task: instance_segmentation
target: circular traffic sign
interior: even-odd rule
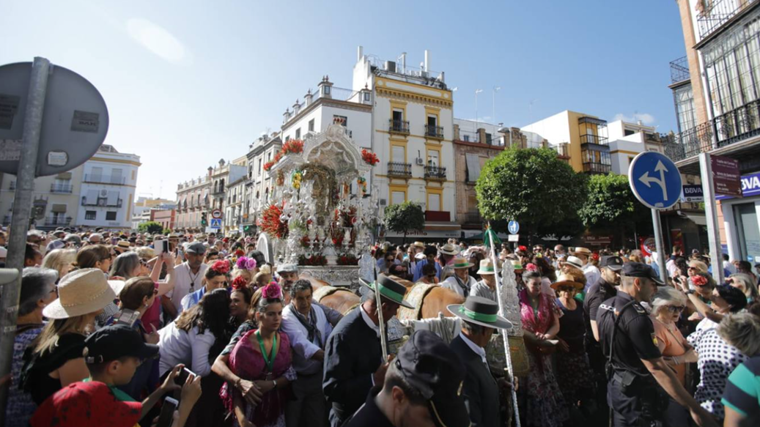
[[[217,219],[222,218],[222,211],[219,209],[214,209],[211,214],[213,218]]]
[[[109,125],[109,116],[105,101],[95,86],[79,74],[60,66],[51,64],[46,90],[37,163],[36,176],[48,176],[68,171],[84,163],[95,154],[105,139]],[[17,174],[30,83],[32,66],[31,61],[0,66],[0,172]]]
[[[644,152],[637,155],[630,163],[628,177],[630,186],[634,194],[641,203],[652,209],[665,209],[669,208],[679,201],[682,190],[682,181],[680,173],[673,161],[663,154],[656,152]]]

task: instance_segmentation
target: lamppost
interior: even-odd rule
[[[476,111],[475,118],[475,129],[476,135],[478,132],[478,94],[484,91],[481,89],[476,89],[475,92]]]

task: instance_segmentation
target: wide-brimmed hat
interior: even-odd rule
[[[459,250],[458,249],[455,245],[448,243],[444,245],[438,250],[443,254],[453,256],[458,254]]]
[[[59,298],[54,301],[43,309],[43,315],[50,319],[63,319],[93,313],[102,309],[115,299],[117,294],[113,288],[106,279],[104,273],[99,269],[91,268],[76,270],[63,277],[57,286]],[[119,284],[114,283],[115,288]]]
[[[568,274],[561,274],[558,278],[558,280],[550,285],[552,289],[557,290],[561,286],[573,286],[579,291],[584,289],[584,284],[576,281],[574,277]]]
[[[405,286],[380,273],[377,279],[377,283],[379,283],[379,292],[382,297],[387,299],[406,308],[414,309],[415,307],[403,299],[407,289]],[[367,287],[373,291],[375,291],[375,282],[369,283],[360,278],[360,281],[362,285]]]
[[[591,256],[592,252],[590,249],[583,247],[575,247],[573,253],[574,254],[576,255],[579,254],[587,256]]]
[[[581,269],[583,268],[583,261],[578,258],[574,256],[568,256],[566,260],[565,259],[565,264],[567,264],[576,268]]]
[[[494,275],[495,273],[495,268],[493,263],[491,259],[485,259],[480,261],[479,269],[476,273],[476,274],[481,275]]]
[[[426,248],[425,247],[424,243],[420,241],[416,241],[411,245],[417,247],[418,247],[422,249]]]
[[[499,308],[497,303],[487,298],[475,296],[468,296],[463,304],[453,304],[446,307],[451,313],[467,322],[472,323],[491,328],[511,329],[513,324],[503,317],[498,315]]]
[[[120,250],[127,250],[131,249],[130,243],[126,240],[119,240],[115,246],[115,249]]]
[[[448,265],[454,269],[463,269],[472,267],[475,264],[468,262],[468,260],[462,257],[458,257],[453,259],[453,262]]]

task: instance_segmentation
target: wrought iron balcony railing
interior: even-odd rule
[[[754,5],[758,0],[702,0],[697,2],[697,22],[699,30],[700,38],[704,39],[722,27],[742,11]]]
[[[97,198],[94,200],[88,200],[87,197],[82,197],[81,205],[84,206],[107,207],[122,207],[123,199],[119,198],[115,201],[111,201],[109,202],[107,198]]]
[[[443,127],[441,126],[429,125],[425,125],[425,136],[431,138],[439,139],[443,139],[444,138],[444,134]]]
[[[611,165],[609,164],[596,163],[584,162],[583,165],[583,171],[591,173],[600,173],[602,174],[611,172]]]
[[[126,178],[119,175],[103,175],[85,174],[84,178],[84,182],[109,184],[124,185],[126,182]]]
[[[70,224],[71,223],[72,217],[59,218],[57,217],[49,217],[45,219],[45,225],[48,226],[65,226]]]
[[[427,179],[441,179],[446,180],[446,167],[430,166],[425,166],[424,177]]]
[[[606,137],[590,134],[581,134],[580,137],[581,144],[591,144],[604,145],[608,145],[608,138]]]
[[[685,56],[670,62],[670,66],[671,82],[673,84],[685,81],[690,79],[689,64],[686,56]]]
[[[73,187],[72,185],[55,184],[51,184],[51,187],[50,192],[53,193],[72,193]]]
[[[409,163],[400,163],[388,162],[388,174],[389,176],[409,178],[412,176],[412,165]]]
[[[389,119],[389,132],[394,133],[405,134],[409,134],[409,121],[397,120]]]

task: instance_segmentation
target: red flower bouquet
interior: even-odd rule
[[[229,272],[230,268],[230,264],[228,261],[224,260],[219,260],[214,263],[211,267],[212,270],[218,273],[225,274]]]
[[[355,256],[348,254],[340,254],[337,260],[337,265],[358,265],[358,260]]]
[[[303,255],[299,256],[299,265],[314,266],[323,266],[327,264],[327,261],[324,255],[316,254],[318,255],[313,255],[307,258]]]
[[[288,154],[299,154],[303,152],[304,144],[303,140],[289,140],[282,146],[281,153]]]
[[[262,217],[259,221],[259,226],[261,230],[275,237],[283,239],[287,237],[288,231],[288,224],[280,219],[282,212],[282,206],[272,204],[262,213]]]
[[[376,165],[376,164],[380,162],[376,154],[365,149],[363,149],[362,152],[362,158],[364,162],[372,166]]]

